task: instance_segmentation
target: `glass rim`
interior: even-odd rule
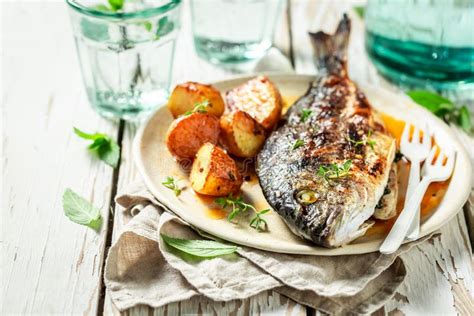
[[[105,11],[96,9],[82,5],[75,0],[66,0],[67,4],[72,8],[77,11],[83,14],[99,18],[123,19],[144,18],[155,16],[155,15],[164,13],[173,9],[179,5],[182,0],[170,0],[165,4],[157,7],[147,8],[142,10],[130,12],[117,12]]]

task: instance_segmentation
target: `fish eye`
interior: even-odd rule
[[[307,205],[314,203],[318,200],[318,194],[315,192],[311,190],[310,190],[307,189],[299,191],[296,195],[296,199],[300,204]]]

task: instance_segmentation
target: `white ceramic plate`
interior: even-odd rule
[[[234,243],[275,252],[301,254],[324,255],[328,256],[367,253],[377,251],[382,241],[381,236],[357,240],[350,244],[336,249],[328,249],[314,245],[292,234],[283,221],[276,212],[267,213],[265,217],[268,223],[269,231],[260,233],[249,227],[247,219],[241,219],[240,224],[233,224],[224,219],[214,219],[210,217],[209,202],[198,197],[190,187],[188,176],[173,159],[165,145],[165,134],[173,119],[166,107],[162,107],[145,123],[136,135],[133,148],[136,164],[148,188],[154,196],[180,217],[193,226],[215,236]],[[457,152],[457,159],[451,181],[443,200],[429,218],[422,223],[420,237],[427,235],[444,225],[461,209],[469,194],[472,172],[468,157],[458,140],[447,125],[423,108],[415,104],[407,97],[374,87],[361,86],[373,107],[392,116],[415,124],[428,123],[440,147],[453,147]],[[283,96],[299,96],[304,94],[314,77],[305,75],[270,75],[270,79],[277,85]],[[242,189],[244,196],[259,209],[270,208],[264,198],[257,180],[243,183]],[[161,184],[168,175],[181,179],[179,183],[187,188],[177,197]],[[251,77],[241,77],[233,79],[213,83],[222,93],[247,81]]]

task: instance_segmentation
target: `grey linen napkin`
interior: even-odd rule
[[[125,227],[117,241],[110,249],[105,268],[105,284],[113,302],[120,311],[141,304],[158,307],[174,302],[186,300],[194,296],[201,295],[216,301],[227,301],[247,298],[266,290],[272,289],[298,302],[331,314],[342,314],[346,313],[361,314],[370,313],[380,308],[394,293],[406,275],[404,264],[398,256],[416,244],[430,238],[426,237],[417,242],[403,245],[396,254],[383,255],[378,252],[360,255],[328,257],[320,256],[290,255],[268,252],[240,246],[237,255],[233,255],[205,260],[182,259],[174,250],[167,247],[159,237],[161,233],[178,238],[195,239],[203,239],[198,232],[169,211],[149,193],[142,183],[134,183],[116,197],[116,202],[125,208],[133,217]]]

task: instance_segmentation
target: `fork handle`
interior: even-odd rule
[[[411,163],[409,176],[407,188],[405,198],[405,202],[404,207],[406,207],[410,198],[418,185],[419,185],[420,181],[420,167],[421,161],[416,160],[412,160]],[[420,224],[420,206],[415,211],[415,216],[407,234],[407,238],[411,240],[417,239],[419,234]]]
[[[419,184],[414,191],[408,202],[405,206],[388,235],[384,241],[380,248],[380,252],[386,254],[390,254],[396,251],[400,246],[405,238],[405,237],[416,214],[416,210],[419,206],[426,191],[431,181],[430,179],[424,178]]]

